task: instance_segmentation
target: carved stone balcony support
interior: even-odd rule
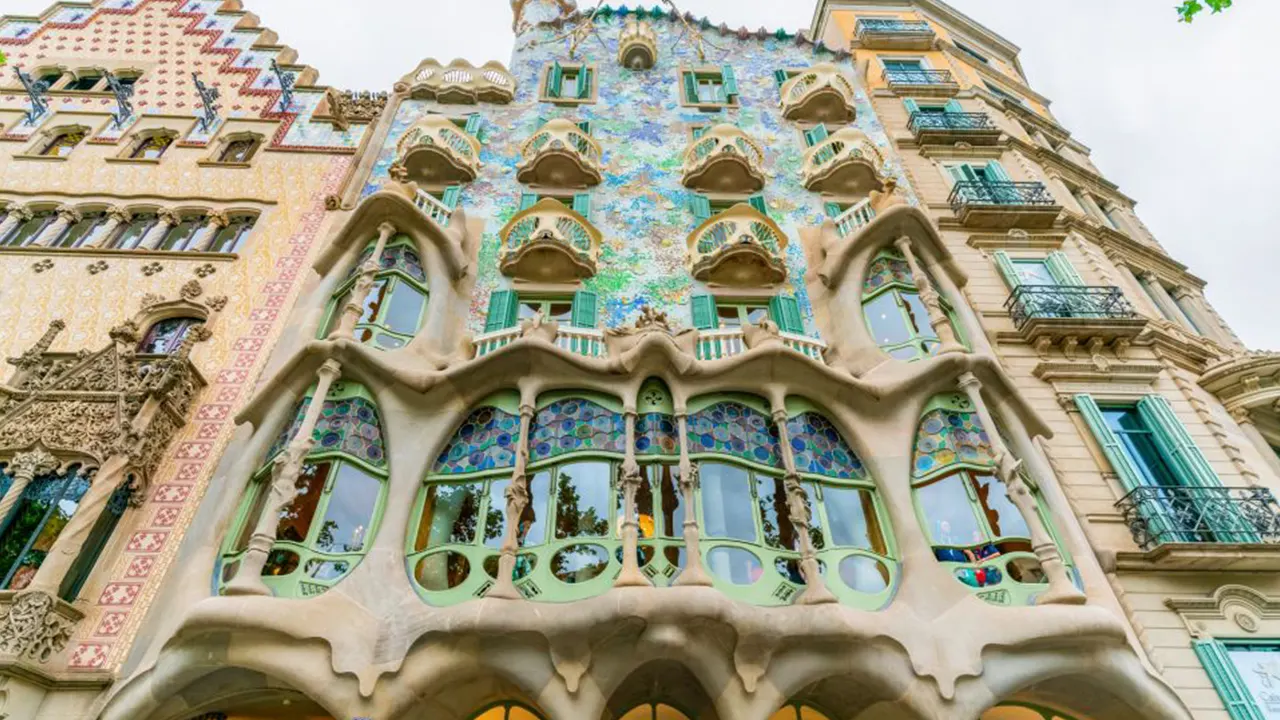
[[[411,181],[426,184],[450,184],[474,180],[480,167],[480,143],[445,116],[429,115],[418,122],[405,133],[397,144],[397,159],[391,173],[402,181]]]
[[[746,203],[737,205],[706,220],[689,235],[687,256],[693,277],[701,281],[731,286],[752,286],[773,285],[786,279],[785,251],[789,239],[772,220]]]
[[[402,79],[395,87],[397,92],[407,92],[415,99],[434,99],[441,103],[462,104],[473,104],[480,102],[506,104],[512,102],[516,86],[515,79],[500,62],[490,61],[477,69],[464,59],[455,59],[445,67],[433,59],[427,59],[410,75]]]
[[[854,86],[848,77],[836,66],[830,63],[820,63],[801,72],[788,80],[781,88],[781,103],[783,115],[786,119],[821,123],[851,123],[856,117]]]
[[[501,245],[499,258],[500,268],[504,274],[523,280],[546,282],[570,282],[595,275],[602,236],[589,220],[557,200],[547,198],[516,214],[500,231]]]
[[[763,189],[766,178],[763,166],[764,154],[760,146],[738,127],[728,124],[719,124],[709,129],[700,137],[694,140],[685,152],[683,168],[683,184],[687,187],[700,191],[732,193],[753,193]]]
[[[810,191],[849,195],[864,195],[884,187],[884,178],[880,171],[885,162],[879,150],[863,132],[852,128],[843,128],[807,151],[801,166],[802,182]]]
[[[997,144],[1003,132],[990,118],[986,113],[958,112],[916,112],[911,114],[909,121],[909,128],[920,145],[951,145],[961,141],[974,146],[989,146]]]
[[[886,49],[895,50],[926,50],[932,48],[935,40],[935,34],[930,24],[925,21],[905,20],[890,18],[864,18],[857,21],[855,29],[856,38],[860,47],[881,50]]]
[[[987,229],[1047,229],[1053,226],[1062,209],[1043,183],[1035,182],[1012,182],[966,181],[956,183],[948,201],[961,223],[967,227]]]
[[[521,183],[556,187],[586,187],[601,183],[601,162],[602,152],[599,144],[576,124],[562,117],[547,122],[522,145],[517,166],[517,180]]]
[[[24,675],[45,676],[50,668],[59,665],[50,661],[63,655],[77,623],[84,617],[83,613],[64,601],[47,593],[28,591],[0,591],[0,667]]]
[[[618,60],[620,65],[632,70],[646,70],[652,68],[658,58],[657,37],[648,22],[638,19],[633,16],[629,16],[620,34],[619,41]]]

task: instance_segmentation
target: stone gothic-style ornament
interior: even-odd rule
[[[54,655],[62,651],[70,638],[75,621],[56,612],[57,600],[42,592],[26,592],[16,596],[11,606],[0,612],[0,654],[10,655],[22,660],[46,663]]]

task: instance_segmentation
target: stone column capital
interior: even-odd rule
[[[381,237],[388,240],[397,230],[396,225],[388,221],[383,221],[377,228]]]
[[[1198,296],[1198,294],[1186,286],[1182,285],[1179,285],[1172,288],[1171,295],[1178,300],[1188,299],[1195,300]]]
[[[34,216],[34,212],[28,206],[20,205],[10,206],[7,211],[10,217],[14,217],[19,221],[25,221],[29,220]]]
[[[224,211],[212,211],[207,216],[207,220],[208,224],[220,229],[226,227],[230,221],[229,217]]]
[[[179,214],[174,210],[167,208],[161,208],[156,213],[158,219],[161,224],[176,225],[180,222]]]
[[[107,210],[106,214],[109,219],[118,223],[122,223],[129,222],[132,218],[132,213],[122,208],[113,207]]]
[[[69,206],[65,206],[58,209],[56,212],[59,218],[69,224],[76,223],[83,219],[82,213],[78,210]]]

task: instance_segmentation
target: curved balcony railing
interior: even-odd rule
[[[783,281],[787,277],[784,257],[788,239],[781,229],[769,218],[746,203],[731,207],[700,224],[688,237],[688,256],[693,277],[699,280],[737,286],[769,285]]]
[[[832,63],[821,63],[801,72],[787,81],[781,88],[781,104],[784,117],[788,119],[816,122],[851,122],[856,116],[854,86],[847,76]]]
[[[406,179],[428,183],[468,182],[474,179],[480,167],[480,145],[478,141],[447,118],[439,115],[429,115],[416,123],[403,135],[397,145],[397,164],[406,174]]]
[[[1007,301],[1006,306],[1016,328],[1020,330],[1031,320],[1052,318],[1075,319],[1130,319],[1138,316],[1120,288],[1107,286],[1089,286],[1023,285],[1016,288]]]
[[[618,61],[622,66],[632,70],[645,70],[653,67],[658,56],[657,37],[649,23],[631,16],[627,20],[621,32],[619,39]]]
[[[709,129],[700,137],[694,140],[685,152],[683,166],[683,184],[693,190],[733,193],[750,193],[759,191],[765,185],[764,153],[761,147],[738,127],[728,124],[719,124]]]
[[[884,166],[884,160],[879,150],[863,132],[852,128],[843,128],[808,150],[802,162],[801,172],[803,185],[810,191],[857,195],[864,195],[871,190],[882,187],[884,180],[879,170]]]
[[[556,200],[547,198],[516,214],[500,231],[501,244],[499,263],[502,272],[510,276],[533,281],[566,282],[592,276],[596,271],[601,235],[588,219]]]
[[[598,143],[575,123],[566,119],[558,118],[547,122],[522,145],[517,166],[517,180],[521,183],[560,187],[582,187],[598,185],[601,180],[601,163],[602,151]]]
[[[701,360],[713,360],[731,357],[742,354],[748,350],[744,332],[740,327],[699,331],[696,346],[696,357]],[[786,346],[819,362],[824,362],[825,343],[819,339],[791,333],[779,332],[779,336]]]
[[[1271,544],[1280,542],[1280,506],[1269,489],[1258,487],[1214,487],[1192,486],[1160,487],[1137,487],[1116,504],[1139,547],[1145,552],[1166,543],[1224,543]]]
[[[454,210],[424,190],[418,189],[414,199],[414,204],[428,217],[442,227],[448,225]]]
[[[455,103],[472,104],[482,101],[503,104],[510,103],[514,97],[516,85],[514,78],[500,62],[492,61],[478,68],[461,59],[455,59],[447,67],[429,58],[412,77],[403,82],[408,85],[412,96],[435,99],[443,103]]]
[[[965,181],[956,183],[949,197],[949,202],[953,210],[958,212],[967,206],[975,205],[996,206],[1035,206],[1050,207],[1058,205],[1044,184],[1037,182],[1005,182]]]
[[[875,218],[875,211],[868,198],[851,207],[840,215],[833,219],[837,231],[842,238],[848,238],[855,234],[863,227],[870,223]]]
[[[855,33],[859,44],[864,47],[876,49],[930,49],[935,38],[935,33],[928,22],[887,18],[867,18],[858,20],[855,27]]]

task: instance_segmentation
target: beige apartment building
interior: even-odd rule
[[[94,720],[1262,720],[1280,716],[1280,583],[1277,579],[1280,360],[1247,350],[1203,296],[1204,282],[1168,254],[1024,75],[1015,46],[938,0],[819,0],[810,29],[735,28],[675,7],[576,6],[571,0],[511,0],[515,48],[509,63],[424,59],[384,93],[330,89],[238,0],[104,0],[57,4],[41,16],[0,18],[0,73],[0,346],[13,366],[0,395],[0,718]]]

